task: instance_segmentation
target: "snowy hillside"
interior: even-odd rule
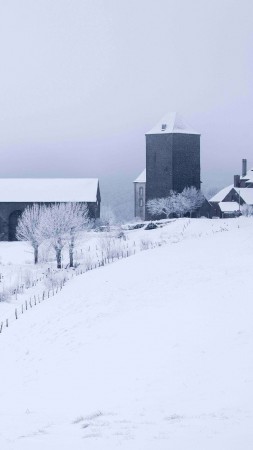
[[[0,335],[1,374],[0,393],[0,448],[6,450],[117,450],[198,450],[251,450],[253,443],[253,360],[252,356],[253,336],[252,269],[253,235],[253,220],[243,218],[221,221],[181,219],[156,230],[136,230],[128,232],[128,239],[138,248],[151,246],[146,242],[155,242],[158,247],[138,252],[130,257],[71,279],[58,294],[28,311]],[[13,300],[9,305],[0,304],[6,314],[12,313],[14,306]]]

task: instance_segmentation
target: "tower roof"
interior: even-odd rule
[[[135,183],[145,183],[146,181],[146,169],[144,169],[141,173],[136,179],[134,182]]]
[[[197,132],[189,125],[185,121],[177,112],[171,112],[167,114],[150,130],[150,131],[146,133],[146,135],[153,134],[173,134],[171,133],[178,134],[176,133],[185,134],[190,134],[199,135],[201,134]]]

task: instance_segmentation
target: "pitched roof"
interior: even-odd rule
[[[196,132],[191,126],[187,124],[183,118],[176,112],[170,112],[161,119],[150,131],[146,133],[146,135],[153,134],[169,134],[173,133],[173,134],[177,133],[184,134],[191,134],[200,135],[200,133]]]
[[[245,203],[249,205],[253,205],[253,188],[235,188],[238,193]]]
[[[241,177],[242,180],[246,180],[246,184],[249,183],[253,183],[253,168],[248,171],[247,172],[245,176]]]
[[[145,183],[146,181],[146,169],[144,169],[141,173],[136,179],[135,181],[134,179],[134,183]]]
[[[212,197],[209,201],[210,202],[214,202],[216,203],[223,202],[224,199],[229,193],[233,188],[239,195],[246,204],[253,205],[253,188],[246,188],[234,187],[234,185],[231,185],[224,188]],[[228,203],[230,202],[225,202]]]
[[[210,199],[209,202],[222,202],[224,199],[228,194],[234,187],[233,185],[229,185],[221,190]]]
[[[5,178],[0,180],[0,202],[96,202],[99,183],[97,178],[35,178]]]

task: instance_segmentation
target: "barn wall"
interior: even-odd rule
[[[16,211],[21,211],[21,214],[27,206],[31,206],[35,203],[29,202],[0,202],[0,241],[6,241],[10,240],[9,218],[12,213]],[[88,209],[89,207],[89,212],[90,218],[100,218],[100,201],[97,202],[87,203]],[[49,205],[52,203],[40,203],[39,204]],[[11,239],[14,240],[16,239]]]

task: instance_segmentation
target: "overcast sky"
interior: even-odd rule
[[[145,133],[168,111],[178,111],[201,135],[201,155],[202,179],[207,185],[221,186],[232,181],[233,174],[241,171],[241,158],[246,157],[253,167],[253,50],[253,0],[14,0],[0,0],[0,109],[0,176],[83,176],[129,180],[138,175],[145,165]]]

